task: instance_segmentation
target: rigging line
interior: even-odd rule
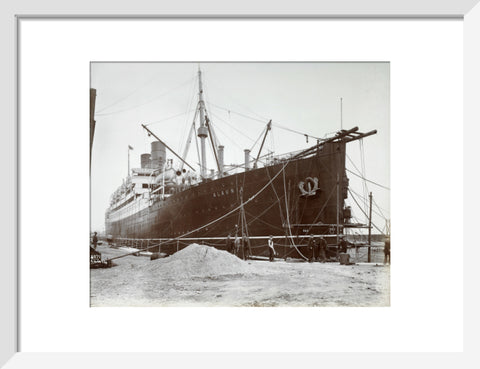
[[[217,125],[216,129],[223,135],[238,148],[241,150],[242,150],[242,149],[235,140],[228,135],[221,129]]]
[[[347,157],[350,162],[357,171],[359,174],[355,173],[352,171],[346,168],[346,170],[360,178],[366,181],[376,185],[385,189],[390,190],[390,188],[373,181],[368,179],[361,175],[361,172],[352,160],[347,153]]]
[[[218,126],[216,126],[216,129],[223,135],[238,148],[241,150],[243,150],[243,148],[239,146],[237,142],[229,135],[228,135]],[[258,161],[263,164],[266,165],[266,162],[263,161],[259,159]],[[238,167],[243,167],[244,165],[245,164],[237,166]],[[233,168],[229,169],[224,171],[229,171],[233,169]]]
[[[260,134],[257,139],[253,144],[251,148],[250,147],[250,152],[251,152],[260,139],[261,138],[262,138],[264,134],[266,129],[268,128],[266,127],[265,127]]]
[[[212,115],[210,115],[211,110],[209,104],[207,96],[205,84],[203,84],[204,104],[205,111],[205,115],[209,118],[209,128],[215,147],[219,147],[219,142],[214,131],[212,120]]]
[[[357,174],[354,172],[346,168],[345,167],[346,171],[347,171],[356,176],[366,181],[376,185],[387,190],[390,190],[390,188],[386,186],[380,184],[376,182],[369,180],[368,179],[361,176],[362,175]]]
[[[351,190],[356,196],[363,200],[365,200],[365,198],[361,195],[355,191],[353,190]],[[387,220],[387,219],[384,215],[377,212],[376,210],[372,209],[373,212],[384,219]],[[380,208],[377,204],[377,207],[380,211]],[[372,195],[372,200],[375,201],[373,198],[373,196]],[[384,209],[382,209],[385,211],[388,211]]]
[[[277,193],[274,185],[273,184],[273,180],[269,181],[272,183],[272,188],[274,193],[277,198],[277,200],[279,208],[279,212],[280,218],[283,224],[284,222],[284,218],[282,209],[280,201],[280,198]],[[265,167],[268,177],[271,179],[271,177],[269,173],[268,167]]]
[[[180,116],[185,115],[189,113],[190,113],[196,109],[192,109],[186,112],[183,112],[175,115],[160,119],[161,120],[154,121],[147,124],[144,125],[147,126],[148,126],[156,124],[167,121]]]
[[[372,198],[373,202],[376,206],[378,210],[379,210],[381,214],[384,219],[387,219],[385,215],[383,214],[382,210],[382,209],[377,203],[373,197]],[[383,210],[386,211],[384,208]]]
[[[297,212],[297,219],[299,219],[299,221],[303,218],[307,203],[306,199],[305,201],[304,199],[302,210],[300,215],[299,217]],[[310,161],[309,169],[308,169],[307,173],[311,173],[314,162],[312,161]],[[298,166],[296,166],[297,171],[296,175],[296,179],[298,176]],[[317,218],[315,218],[316,220],[321,212],[321,210],[318,215],[317,213]],[[299,201],[297,197],[297,199],[297,204]],[[318,167],[318,161],[317,163],[317,169]],[[312,222],[315,223],[315,222],[316,221]],[[310,229],[309,230],[310,232]]]
[[[112,103],[105,106],[99,109],[95,114],[100,113],[117,104],[125,100],[136,93],[136,92],[150,84],[154,81],[156,80],[157,76],[153,76],[145,83],[141,85],[136,88],[130,93],[123,97],[117,100]]]
[[[267,120],[261,120],[247,115],[215,104],[210,102],[210,105],[212,105],[218,108],[226,111],[243,117],[249,119],[265,124],[268,123]],[[291,129],[278,123],[273,120],[272,121],[272,125],[276,126],[277,127],[302,136],[307,136],[314,139],[321,140],[321,138],[308,134],[298,131]]]
[[[282,207],[280,202],[280,198],[278,195],[272,180],[271,182],[272,184],[272,188],[277,198],[277,200],[279,207],[279,214],[283,225],[284,223],[285,225],[285,218],[283,215]],[[293,240],[293,237],[291,233],[290,225],[288,224],[290,236],[292,238],[289,238],[290,242],[300,255],[306,260],[308,259],[298,250]],[[268,176],[270,177],[269,170],[268,172],[268,167],[266,167],[266,171]],[[288,234],[286,230],[285,229],[286,236],[288,239]],[[285,175],[284,170],[285,166],[283,169],[283,176]],[[288,208],[286,204],[286,210],[288,213]],[[284,196],[285,198],[285,202],[286,200],[286,192]]]
[[[270,223],[269,223],[262,219],[259,219],[259,217],[255,217],[253,220],[249,220],[247,223],[247,225],[249,225],[254,221],[258,219],[258,221],[272,228],[274,228],[280,231],[284,231],[283,229]],[[255,216],[249,212],[245,211],[245,213],[252,217]],[[276,204],[275,202],[274,205]]]
[[[357,171],[360,175],[361,174],[361,170],[358,169],[358,168],[348,154],[346,154],[346,155],[350,162]]]
[[[275,132],[271,127],[270,134],[270,143],[271,147],[270,151],[273,153],[275,153]]]
[[[274,125],[278,128],[280,128],[287,131],[301,135],[305,137],[306,136],[317,140],[321,140],[321,138],[309,134],[303,133],[299,131],[294,130],[275,122],[272,122],[273,126]]]
[[[198,160],[198,164],[200,168],[200,169],[202,168],[201,161],[202,163],[201,159],[198,142],[197,135],[197,134],[194,134],[194,137],[196,148]],[[195,132],[196,133],[196,128],[195,119],[192,124],[193,124]],[[200,170],[200,174],[202,171],[202,170]],[[201,178],[201,175],[200,176]]]
[[[323,211],[327,205],[329,201],[332,196],[336,191],[336,186],[334,186],[333,185],[332,190],[328,197],[325,201],[322,207],[315,218],[308,230],[308,234],[310,232],[313,225],[314,223],[315,225],[317,221]]]
[[[250,224],[257,220],[260,222],[264,224],[270,226],[268,227],[274,228],[280,231],[285,231],[282,228],[267,222],[266,221],[262,219],[257,216],[253,219],[249,221],[248,221],[247,225],[252,225]],[[249,212],[245,211],[249,216],[253,217],[254,215]],[[276,203],[275,201],[274,206]]]
[[[265,117],[252,110],[252,109],[245,105],[241,104],[237,101],[234,101],[234,100],[227,90],[222,87],[223,86],[217,85],[214,81],[213,86],[214,84],[217,88],[220,87],[219,89],[223,91],[223,95],[229,98],[233,101],[232,102],[237,104],[238,106],[243,108],[249,111],[260,118],[265,120],[268,121],[268,118]],[[210,85],[212,81],[213,80],[209,79],[208,84]]]
[[[365,179],[366,177],[365,156],[364,144],[363,139],[359,139],[359,144],[361,149],[362,167],[362,175]],[[364,198],[365,205],[365,209],[366,213],[369,207],[368,204],[368,200],[367,200],[369,192],[368,188],[367,183],[365,180],[363,183],[364,187],[365,199]]]
[[[286,179],[285,178],[285,170],[283,170],[283,178],[284,196],[286,213],[287,225],[288,235],[289,233],[290,239],[292,244],[299,254],[301,256],[306,260],[308,260],[308,258],[303,255],[297,247],[293,238],[292,232],[291,231],[291,227],[290,223],[288,206],[287,199]]]
[[[197,81],[197,76],[195,75],[191,88],[190,98],[188,101],[186,108],[186,114],[192,111],[191,110],[195,94],[195,88]],[[188,145],[184,142],[182,142],[182,137],[184,137],[187,129],[190,127],[190,123],[189,116],[187,115],[185,121],[182,134],[179,138],[179,144],[178,144],[182,151],[184,148],[183,144],[184,146]],[[195,112],[198,106],[198,101],[194,108]],[[196,116],[197,112],[196,112],[195,113],[195,120]]]
[[[188,155],[192,139],[192,135],[196,135],[195,128],[195,121],[197,117],[198,111],[199,110],[195,110],[195,113],[191,125],[190,123],[190,128],[189,132],[188,137],[183,147],[183,144],[182,147],[183,154],[182,157],[185,161]],[[182,168],[183,170],[183,166],[182,164]]]
[[[152,99],[145,102],[139,104],[135,106],[112,112],[111,112],[96,114],[96,116],[107,116],[116,114],[124,112],[138,108],[151,103],[167,95],[191,82],[192,78],[189,79],[183,83],[159,95]]]
[[[362,184],[363,193],[363,197],[360,198],[363,200],[364,209],[364,213],[368,213],[367,206],[368,191],[366,188],[366,181],[362,180],[361,184]],[[363,174],[363,154],[362,145],[360,141],[359,140],[360,156],[360,157],[362,169],[361,172],[355,165],[350,157],[348,157],[348,158],[357,171],[360,173],[362,179],[366,177]],[[366,222],[368,222],[368,218],[367,216]]]
[[[238,148],[241,150],[243,150],[243,148],[238,145],[238,143],[227,134],[217,125],[215,129],[218,129],[219,131],[220,132]],[[244,164],[227,169],[229,170],[225,169],[226,172],[230,171],[234,169],[239,168],[244,166]],[[258,161],[262,164],[267,166],[266,162],[259,159]],[[212,113],[212,115],[221,120],[222,119],[215,115],[217,114]],[[264,156],[260,157],[263,158]],[[252,156],[251,156],[252,158],[254,157]]]
[[[275,206],[280,199],[279,199],[271,204],[258,215],[256,215],[254,219],[250,220],[251,221],[247,224],[251,225],[249,224],[251,223],[262,216],[269,210],[274,206]],[[263,222],[267,224],[264,220]],[[253,216],[252,214],[249,215]],[[262,221],[261,218],[260,221]],[[280,229],[279,227],[278,229]]]
[[[367,216],[367,220],[368,218],[368,216],[363,210],[360,206],[359,204],[353,195],[353,194],[349,188],[348,192],[349,191],[352,197],[352,198],[355,202],[364,215]],[[375,225],[372,221],[372,225],[383,235],[386,235]]]
[[[372,208],[372,212],[383,219],[386,219],[384,220],[388,219],[386,218],[381,214]],[[353,191],[359,198],[363,200],[363,197],[357,193],[358,192]],[[350,206],[352,205],[350,202],[346,203]]]
[[[183,156],[185,160],[188,154],[188,150],[192,141],[192,135],[197,135],[194,127],[194,123],[197,117],[198,112],[195,108],[193,118],[192,120],[189,114],[186,119],[183,128],[181,137],[179,135],[178,147],[180,148],[178,152],[183,152]],[[187,138],[185,141],[185,136]],[[187,133],[188,130],[188,135]]]
[[[210,110],[209,109],[205,109],[206,116],[210,117],[209,118],[209,124],[208,126],[210,131],[216,148],[218,148],[219,145],[220,147],[220,142],[215,131],[217,127],[213,122],[211,118],[213,117],[209,115]]]
[[[240,134],[249,140],[253,142],[254,140],[245,134],[241,131],[236,128],[236,127],[232,125],[222,118],[212,111],[209,112],[218,119],[226,124]]]
[[[230,113],[234,113],[235,114],[251,120],[259,122],[263,124],[266,124],[267,122],[266,120],[262,120],[246,115],[242,113],[237,112],[233,110],[220,106],[213,103],[209,102],[209,105],[213,106],[217,108],[225,111]]]

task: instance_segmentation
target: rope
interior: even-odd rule
[[[197,76],[194,77],[194,82],[191,87],[191,91],[190,98],[186,107],[186,115],[187,113],[192,111],[192,105],[194,104],[195,91],[195,87],[197,82]],[[189,116],[187,115],[185,120],[184,127],[182,134],[179,138],[178,145],[181,149],[182,152],[184,148],[184,145],[186,148],[187,142],[181,140],[183,136],[184,138],[186,131],[190,125],[189,122],[190,124]],[[193,120],[195,121],[197,116],[198,108],[197,110],[198,102],[195,101],[195,106],[193,109],[195,112]]]
[[[365,161],[364,152],[363,139],[361,139],[357,142],[359,143],[360,153],[361,169],[361,173],[362,177],[365,177]],[[364,208],[363,208],[366,214],[368,211],[368,190],[367,186],[366,181],[362,181],[362,186],[364,194],[363,200],[364,204]],[[366,219],[367,221],[368,219],[368,215]]]
[[[222,94],[223,96],[227,96],[232,102],[240,107],[249,111],[260,118],[265,120],[267,121],[269,120],[265,117],[259,114],[253,110],[249,107],[238,102],[239,101],[234,101],[235,99],[230,95],[230,91],[228,91],[221,86],[216,83],[212,83],[212,79],[210,77],[206,85],[204,81],[204,86],[208,86],[212,84],[216,85],[217,89],[218,89],[222,90]],[[210,91],[210,89],[208,88],[204,88],[204,90],[206,90]]]
[[[145,126],[149,126],[155,124],[161,123],[174,118],[185,115],[189,113],[190,113],[196,109],[191,109],[191,110],[177,114],[175,115],[160,119],[161,120],[154,121],[147,124],[145,124]]]
[[[111,107],[116,105],[121,102],[125,100],[136,93],[138,91],[150,84],[156,80],[157,76],[152,76],[152,77],[148,79],[145,83],[139,86],[130,93],[123,97],[99,109],[96,113],[101,113]]]
[[[209,102],[210,105],[217,107],[217,108],[243,117],[255,121],[265,124],[266,124],[266,121],[255,118],[242,113],[237,112],[232,110]],[[288,128],[277,123],[271,123],[277,127],[282,129],[305,137],[306,136],[315,139],[320,140],[321,138],[311,135],[298,131]]]
[[[376,202],[374,198],[372,197],[373,202],[381,214],[382,216],[385,220],[387,219],[384,214],[383,215],[382,209]]]
[[[268,129],[265,127],[260,134],[256,140],[253,144],[251,148],[250,149],[250,153],[259,141],[264,135],[266,130]]]
[[[254,140],[250,137],[248,136],[243,132],[239,130],[234,126],[229,123],[225,120],[223,119],[219,116],[211,111],[210,112],[212,115],[213,116],[226,124],[231,128],[241,135],[248,139],[249,140],[253,142]]]
[[[107,116],[116,114],[131,110],[136,109],[145,105],[149,104],[162,97],[165,96],[179,88],[191,82],[192,78],[190,78],[185,82],[161,94],[152,99],[145,102],[132,107],[131,107],[116,111],[107,113],[101,113],[95,115],[97,116]]]
[[[363,210],[358,203],[350,189],[348,190],[352,197],[355,202],[359,208],[362,212],[367,218],[368,220],[368,216]],[[372,222],[372,225],[383,235],[385,234]]]
[[[387,220],[387,218],[382,214],[378,212],[372,208],[372,212],[381,217],[385,220]],[[351,191],[358,197],[362,199],[364,198],[359,194],[356,192],[352,190],[349,191]],[[373,198],[372,196],[372,199],[374,202]],[[378,205],[377,206],[378,208]]]
[[[243,206],[247,204],[252,201],[272,183],[282,172],[289,163],[288,160],[283,166],[281,170],[266,184],[255,194],[242,204],[233,209],[222,216],[198,228],[188,232],[180,236],[173,238],[167,242],[177,241],[186,236],[196,232],[213,224],[216,223],[232,214],[238,210]],[[112,260],[116,259],[135,254],[139,251],[134,252],[119,256],[107,260]],[[149,247],[144,250],[146,250],[154,247]]]
[[[390,188],[368,179],[346,168],[345,167],[346,171],[347,171],[356,176],[368,182],[376,185],[387,190],[390,190]]]
[[[285,171],[283,170],[284,195],[286,211],[287,221],[288,233],[290,237],[290,240],[292,244],[301,257],[308,261],[308,258],[303,255],[298,249],[294,242],[292,233],[291,232],[291,228],[290,224],[288,207],[287,200],[286,184],[285,175]]]

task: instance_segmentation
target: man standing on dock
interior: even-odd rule
[[[384,251],[384,264],[386,265],[388,260],[388,264],[390,264],[390,239],[388,236],[385,240]]]
[[[226,240],[226,251],[227,251],[233,254],[234,253],[233,244],[232,246],[231,234],[229,233]]]
[[[243,244],[244,260],[245,260],[249,259],[251,255],[250,248],[250,244],[249,239],[247,235],[244,235],[243,240]]]
[[[234,254],[238,256],[239,251],[240,247],[240,238],[239,238],[237,233],[235,234],[234,247]]]
[[[347,253],[347,241],[345,240],[345,236],[341,236],[340,246],[339,249],[340,253]]]
[[[274,259],[275,252],[273,240],[273,236],[270,235],[268,242],[269,250],[269,260],[271,263]]]
[[[325,263],[326,259],[326,253],[327,245],[326,241],[323,236],[320,236],[319,245],[319,256],[320,262]]]
[[[309,262],[311,262],[315,260],[315,250],[314,239],[312,235],[310,235],[309,238],[307,248],[308,248],[309,256]]]
[[[97,249],[98,238],[97,237],[97,232],[94,232],[94,234],[92,238],[92,242],[95,250]]]

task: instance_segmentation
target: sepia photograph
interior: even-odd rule
[[[390,62],[91,62],[90,69],[90,307],[150,306],[197,307],[390,307],[390,243]]]

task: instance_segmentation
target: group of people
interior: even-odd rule
[[[324,263],[327,259],[327,243],[325,237],[321,235],[317,236],[309,235],[307,248],[309,253],[308,258],[310,262],[318,261]],[[249,240],[247,236],[239,237],[236,232],[233,241],[231,232],[227,237],[226,242],[226,250],[244,260],[250,259],[251,253]],[[344,236],[341,236],[337,249],[337,259],[340,253],[347,253],[348,245],[351,243],[346,240]],[[274,246],[273,236],[270,235],[268,240],[269,260],[270,262],[274,261],[276,253]],[[385,242],[385,246],[384,250],[385,256],[385,264],[390,263],[390,239],[388,238]]]
[[[249,240],[247,236],[243,234],[243,237],[239,237],[237,233],[236,233],[234,238],[232,242],[232,235],[228,234],[226,242],[226,250],[244,260],[247,260],[251,255]]]
[[[232,235],[233,234],[229,233],[226,239],[226,250],[244,260],[250,259],[251,252],[249,240],[247,236],[243,234],[243,237],[239,237],[236,232],[232,241]],[[269,261],[272,262],[276,254],[274,247],[273,236],[269,236],[268,242],[269,250]]]
[[[308,242],[309,258],[309,262],[318,261],[323,263],[326,261],[327,249],[327,243],[323,235],[318,238],[310,234]]]

